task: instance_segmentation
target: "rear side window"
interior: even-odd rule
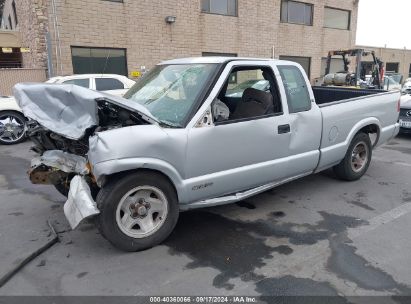
[[[96,83],[96,90],[99,91],[104,91],[113,90],[124,89],[124,84],[120,81],[116,79],[112,78],[97,78],[95,79]]]
[[[279,71],[285,88],[286,95],[290,113],[295,113],[305,111],[311,110],[311,102],[306,82],[301,72],[297,67],[293,66],[278,66]]]
[[[67,80],[61,83],[66,84],[70,84],[77,85],[82,87],[89,88],[89,79],[87,78],[83,79],[75,79]]]

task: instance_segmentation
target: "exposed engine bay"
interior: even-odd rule
[[[89,137],[96,133],[112,129],[142,124],[148,124],[138,113],[125,109],[102,98],[97,100],[96,101],[98,112],[98,120],[99,122],[97,126],[93,126],[85,130],[84,136],[79,139],[70,139],[49,130],[38,123],[37,121],[31,120],[27,123],[27,135],[35,145],[32,150],[41,155],[46,151],[51,150],[57,150],[85,157],[89,149]]]
[[[98,188],[87,166],[87,155],[89,148],[89,137],[93,135],[97,132],[101,132],[112,129],[147,123],[139,114],[111,103],[104,99],[96,100],[99,124],[86,129],[84,135],[79,139],[70,139],[56,133],[42,126],[36,121],[32,120],[27,123],[27,135],[35,145],[31,149],[40,155],[33,159],[29,173],[30,180],[34,184],[53,184],[59,192],[67,197],[71,181],[78,174],[82,175],[90,187],[92,196],[97,196]]]

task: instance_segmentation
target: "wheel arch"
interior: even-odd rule
[[[114,179],[118,179],[124,177],[124,176],[139,172],[153,173],[158,174],[162,176],[171,184],[174,189],[176,193],[177,197],[179,197],[177,188],[172,180],[168,175],[161,171],[156,169],[144,168],[135,168],[137,169],[132,169],[115,173],[108,175],[105,176],[102,186],[106,183]]]
[[[359,133],[365,133],[369,135],[372,134],[376,134],[376,138],[372,141],[372,147],[374,148],[377,144],[379,140],[380,136],[381,130],[380,126],[375,123],[371,123],[373,124],[370,124],[361,128],[355,135]]]
[[[101,187],[106,183],[114,178],[118,178],[132,173],[145,171],[160,174],[168,180],[175,190],[179,202],[184,201],[185,196],[184,193],[184,185],[182,177],[174,167],[164,161],[152,159],[123,159],[121,160],[115,160],[99,163],[93,166],[92,171],[97,180],[97,184]]]
[[[354,138],[358,133],[375,134],[377,134],[377,137],[373,145],[373,148],[377,142],[378,143],[382,127],[380,122],[377,118],[373,117],[371,117],[360,121],[355,125],[354,125],[345,142],[346,147],[348,148],[348,147]]]
[[[20,111],[13,109],[1,109],[0,112],[0,114],[5,112],[9,112],[20,115],[26,120],[24,121],[26,121],[30,120]]]

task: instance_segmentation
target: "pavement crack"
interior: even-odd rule
[[[7,282],[29,263],[37,257],[39,256],[54,245],[59,242],[59,237],[55,230],[50,221],[46,221],[50,229],[50,231],[52,238],[48,241],[42,246],[28,255],[28,256],[15,265],[15,267],[11,269],[5,274],[1,277],[0,278],[0,288],[4,286]]]

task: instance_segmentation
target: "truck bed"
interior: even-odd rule
[[[312,87],[316,102],[318,105],[322,105],[339,101],[347,100],[349,99],[388,92],[384,90],[368,89],[342,88],[344,87],[322,87],[316,86],[318,87]]]
[[[319,165],[319,172],[323,169],[337,164],[344,156],[352,138],[363,126],[374,126],[372,130],[376,132],[377,138],[375,146],[385,142],[394,136],[397,127],[396,124],[399,114],[398,109],[398,102],[400,98],[400,91],[388,91],[368,89],[352,89],[333,87],[312,87],[316,101],[320,108],[322,116],[323,126],[322,136],[320,149],[321,153],[321,157]]]

